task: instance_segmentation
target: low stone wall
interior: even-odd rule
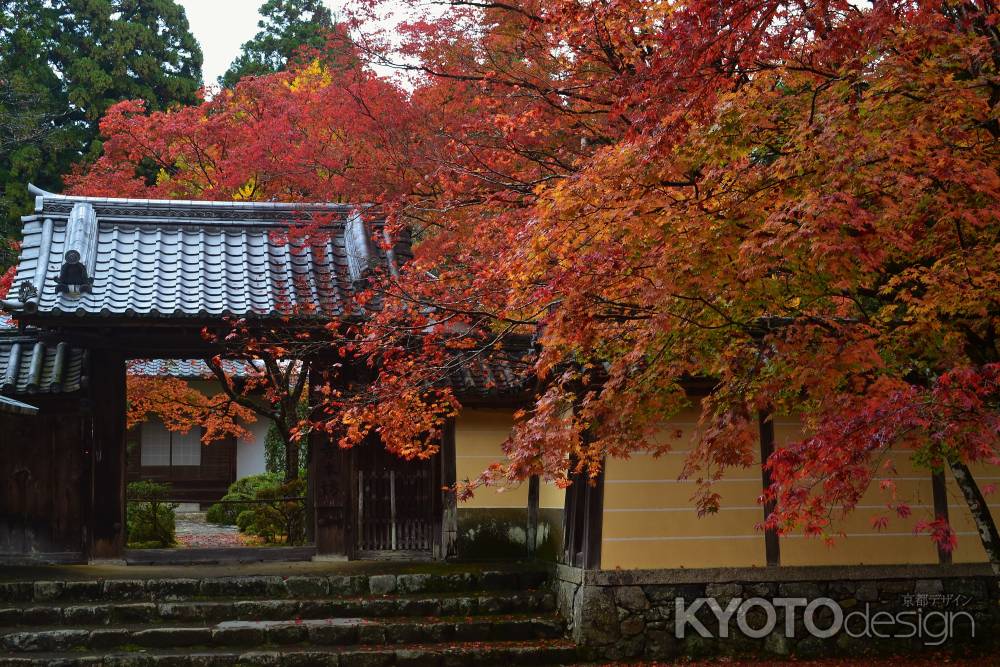
[[[588,658],[600,660],[698,658],[726,655],[817,656],[946,652],[975,653],[1000,649],[1000,582],[985,565],[917,566],[789,567],[770,568],[588,571],[559,565],[553,578],[560,612],[568,622],[573,637]]]

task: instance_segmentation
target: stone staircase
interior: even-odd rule
[[[194,578],[109,579],[76,581],[23,581],[0,584],[0,665],[179,665],[195,667],[222,665],[323,665],[371,667],[387,665],[533,665],[574,663],[576,656],[574,644],[564,638],[564,623],[556,616],[554,594],[548,589],[546,572],[528,569],[520,571],[487,571],[286,576],[264,575]]]

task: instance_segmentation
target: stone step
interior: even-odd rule
[[[357,597],[181,600],[170,602],[143,602],[35,604],[31,603],[0,608],[0,626],[25,626],[34,628],[63,625],[99,625],[162,622],[216,622],[230,620],[278,620],[353,617],[373,618],[423,616],[472,616],[486,614],[548,612],[555,610],[555,595],[546,589],[528,591],[393,595],[378,597]]]
[[[548,579],[546,570],[528,568],[517,571],[470,571],[439,574],[427,573],[395,573],[364,575],[351,575],[235,576],[231,577],[120,579],[29,581],[0,582],[0,605],[23,602],[91,601],[175,601],[196,598],[311,598],[315,597],[459,592],[468,591],[513,591],[538,588]]]
[[[321,647],[285,646],[278,648],[235,648],[198,650],[170,649],[135,650],[116,653],[92,652],[29,654],[17,657],[0,657],[0,667],[44,666],[49,667],[146,667],[152,665],[168,667],[210,667],[234,665],[289,667],[323,666],[336,667],[450,667],[508,665],[547,665],[574,664],[578,657],[573,642],[561,639],[547,639],[543,641],[454,642],[418,645]]]
[[[429,618],[378,620],[358,618],[341,618],[271,621],[228,621],[212,625],[158,626],[144,625],[100,628],[86,627],[6,632],[0,635],[0,645],[9,653],[55,652],[136,648],[152,649],[190,647],[247,647],[277,645],[307,645],[334,646],[419,644],[425,643],[560,639],[563,635],[563,623],[554,615],[546,617],[513,616],[470,618]]]

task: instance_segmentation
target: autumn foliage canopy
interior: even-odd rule
[[[201,429],[201,442],[207,445],[226,438],[252,438],[246,426],[256,421],[256,415],[246,407],[236,404],[225,392],[209,393],[199,388],[198,383],[179,377],[143,374],[141,366],[130,364],[127,380],[128,407],[126,415],[126,427],[132,428],[155,416],[170,431],[185,433],[194,428]]]
[[[927,468],[967,475],[971,463],[1000,464],[1000,256],[1000,117],[1000,36],[994,3],[735,0],[455,2],[443,12],[419,5],[390,33],[376,29],[390,2],[355,2],[352,29],[332,35],[327,51],[304,54],[289,71],[245,81],[196,107],[148,115],[136,102],[114,106],[104,120],[105,155],[73,184],[78,192],[103,195],[227,199],[362,201],[380,205],[393,228],[413,231],[417,256],[399,274],[375,280],[358,305],[377,295],[379,307],[363,326],[347,331],[336,325],[338,349],[378,370],[363,392],[330,392],[318,423],[350,444],[377,430],[388,448],[408,456],[428,455],[455,401],[441,381],[450,367],[525,335],[536,341],[530,371],[539,388],[505,446],[509,460],[484,472],[470,487],[539,475],[565,484],[573,473],[596,475],[604,459],[644,449],[662,452],[671,444],[653,440],[664,418],[688,405],[692,379],[712,379],[687,475],[699,482],[698,509],[713,513],[720,502],[712,484],[728,468],[757,461],[758,415],[801,415],[808,434],[772,457],[771,528],[828,536],[836,516],[853,508],[875,480],[883,480],[888,512],[907,517],[911,509],[892,497],[887,451],[905,450]],[[954,531],[930,515],[921,524],[945,549],[954,545]]]

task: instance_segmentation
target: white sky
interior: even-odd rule
[[[240,46],[255,35],[259,30],[257,23],[260,19],[258,9],[265,0],[177,0],[184,8],[193,34],[200,44],[204,56],[203,73],[204,83],[209,86],[217,85],[217,77],[224,73],[239,53]],[[344,14],[342,10],[348,0],[324,0],[325,4],[331,9],[335,17]],[[399,0],[397,7],[408,5],[408,0]]]
[[[229,65],[239,52],[241,44],[254,36],[258,29],[256,24],[260,17],[257,11],[259,4],[256,0],[178,0],[185,10],[193,34],[200,44],[204,56],[203,73],[205,85],[214,85],[218,76],[228,69]]]
[[[200,44],[204,57],[203,71],[204,83],[208,85],[216,85],[218,76],[226,71],[231,63],[239,54],[240,46],[255,35],[259,30],[257,23],[260,19],[258,9],[264,0],[178,0],[185,10],[193,34]],[[336,16],[344,3],[342,0],[325,0],[325,4],[330,7]]]

